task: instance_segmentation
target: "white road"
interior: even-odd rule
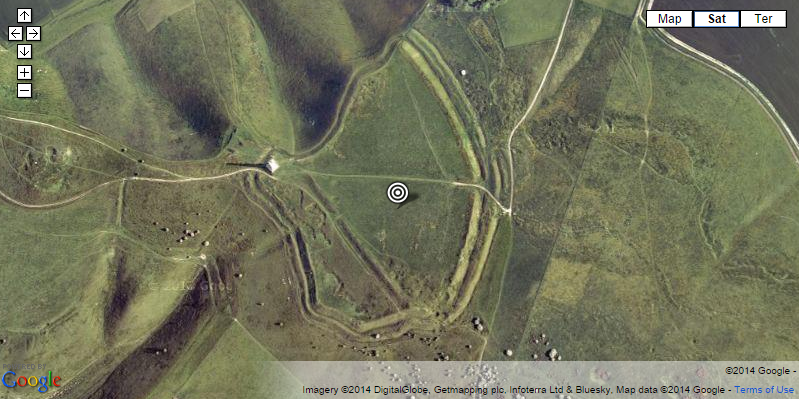
[[[506,147],[507,159],[509,164],[510,186],[509,206],[502,209],[506,214],[511,214],[513,209],[514,193],[514,163],[512,153],[512,143],[514,136],[519,128],[530,114],[539,99],[541,93],[548,79],[549,75],[561,46],[561,44],[565,31],[566,25],[572,10],[575,0],[571,0],[561,26],[560,32],[553,52],[549,62],[538,87],[532,99],[523,115],[514,126],[509,135]]]

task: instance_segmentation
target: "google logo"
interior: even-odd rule
[[[48,389],[48,385],[56,387],[61,387],[58,383],[62,378],[59,376],[52,377],[52,371],[48,371],[48,376],[43,376],[39,377],[33,376],[29,377],[21,376],[14,381],[15,372],[11,371],[7,371],[2,377],[2,382],[5,387],[9,388],[31,386],[29,387],[39,386],[37,390],[41,393],[45,393]]]

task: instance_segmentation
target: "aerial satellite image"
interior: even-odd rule
[[[573,361],[798,361],[799,349],[798,1],[777,0],[1,0],[0,13],[0,327],[1,398],[262,398],[294,396],[281,390],[289,372],[265,367],[280,361],[537,361],[553,365]]]

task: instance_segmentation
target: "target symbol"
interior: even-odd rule
[[[392,202],[396,204],[400,204],[404,202],[407,198],[409,193],[408,189],[406,185],[400,182],[393,182],[387,189],[387,193],[388,199]]]

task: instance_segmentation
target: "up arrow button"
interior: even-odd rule
[[[20,23],[31,23],[32,21],[32,9],[30,8],[18,8],[17,11],[17,22]]]

